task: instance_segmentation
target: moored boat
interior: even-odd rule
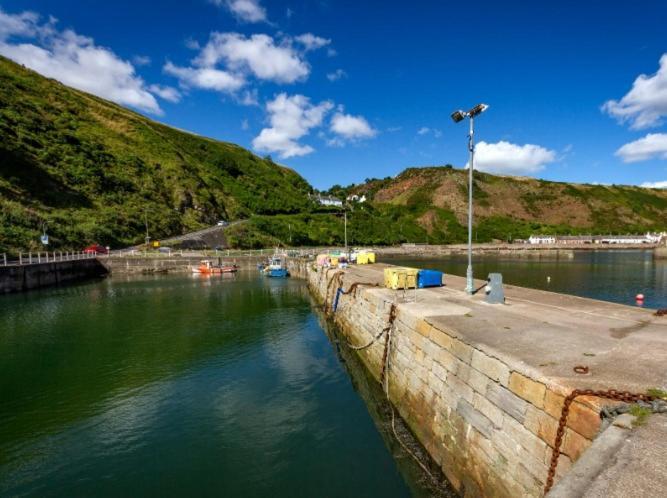
[[[269,263],[263,270],[266,275],[270,277],[277,278],[284,278],[289,276],[289,273],[281,258],[275,256],[270,259]]]
[[[236,273],[238,270],[238,266],[234,264],[232,265],[215,265],[209,260],[201,260],[199,267],[192,267],[192,272],[196,274],[203,274],[208,275],[215,274]]]

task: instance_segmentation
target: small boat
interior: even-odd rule
[[[269,264],[262,270],[267,276],[275,278],[284,278],[289,276],[289,273],[286,267],[285,267],[281,258],[275,256],[270,259]]]
[[[211,261],[207,260],[201,260],[199,267],[192,267],[192,272],[196,274],[203,274],[208,275],[215,274],[236,273],[238,270],[238,266],[234,264],[235,265],[214,265]]]

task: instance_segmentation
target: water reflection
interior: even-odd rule
[[[107,281],[2,298],[0,302],[0,449],[0,495],[33,496],[222,496],[321,496],[324,489],[326,496],[407,496],[411,493],[317,320],[302,281],[262,279],[253,271],[233,279],[201,280],[181,276]]]

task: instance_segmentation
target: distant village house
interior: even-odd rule
[[[558,244],[653,244],[660,243],[667,235],[664,231],[663,233],[648,233],[644,235],[587,235],[569,236],[547,235],[531,235],[527,242],[530,244],[545,244],[549,245]]]
[[[354,194],[349,196],[345,199],[349,202],[352,202],[363,203],[367,200],[365,195],[363,194],[360,196],[356,194]]]
[[[320,204],[320,205],[327,206],[342,207],[343,203],[341,200],[332,196],[324,196],[317,195],[314,200]]]

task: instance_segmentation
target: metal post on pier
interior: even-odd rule
[[[3,253],[4,266],[7,266],[7,257],[6,253]]]

